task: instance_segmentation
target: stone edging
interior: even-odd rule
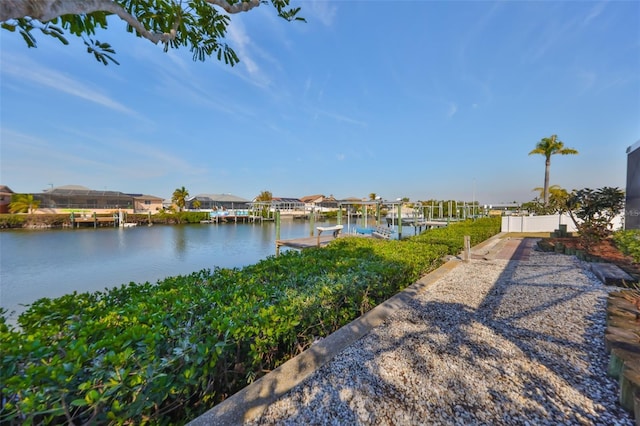
[[[409,300],[461,263],[457,260],[450,260],[412,285],[330,335],[314,344],[310,348],[238,392],[187,424],[191,426],[218,425],[237,425],[258,417],[269,405],[310,376],[319,368],[330,361],[333,357],[374,328],[383,323],[393,312],[406,306]]]

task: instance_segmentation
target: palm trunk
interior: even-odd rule
[[[550,155],[546,160],[545,164],[545,168],[544,189],[544,206],[548,208],[549,198],[549,182],[550,160]]]

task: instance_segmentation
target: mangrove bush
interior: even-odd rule
[[[470,235],[474,244],[500,231],[500,217],[455,224],[402,241],[386,241],[367,238],[341,238],[324,248],[285,252],[241,269],[204,270],[187,275],[167,278],[156,283],[132,283],[101,292],[71,294],[55,299],[39,299],[19,316],[17,327],[7,323],[5,310],[0,317],[0,424],[179,424],[193,418],[310,346],[315,339],[328,335],[403,289],[441,264],[445,255],[458,253],[462,246],[462,235]]]

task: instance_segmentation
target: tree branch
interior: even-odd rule
[[[169,33],[155,33],[148,30],[141,23],[114,0],[84,0],[80,1],[70,0],[0,0],[0,22],[27,17],[46,22],[66,14],[83,15],[95,12],[105,12],[117,15],[134,29],[143,37],[156,44],[160,42],[166,43],[176,38],[177,23]],[[245,12],[259,6],[261,0],[254,0],[242,1],[232,4],[225,0],[204,0],[209,4],[220,7],[230,14]]]
[[[2,0],[0,3],[0,21],[3,22],[8,20],[29,17],[42,22],[46,22],[61,16],[69,14],[76,15],[84,15],[96,12],[104,12],[115,14],[134,28],[143,37],[148,39],[156,44],[160,41],[165,42],[175,38],[175,29],[168,33],[153,33],[147,30],[134,16],[129,13],[121,6],[113,0],[86,0],[80,1],[58,0]]]
[[[115,0],[84,0],[80,1],[70,0],[2,0],[0,3],[0,22],[19,18],[30,17],[45,22],[66,14],[88,14],[93,12],[102,11],[115,14],[122,18],[136,19],[123,9]],[[231,5],[227,0],[203,0],[211,5],[220,7],[230,14],[234,14],[248,11],[260,5],[260,0],[242,0]]]
[[[246,12],[260,5],[260,0],[256,0],[240,1],[232,5],[228,1],[224,0],[205,0],[208,4],[216,5],[220,7],[230,14],[234,14],[242,12]]]

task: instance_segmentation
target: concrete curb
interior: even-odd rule
[[[455,257],[402,291],[355,320],[318,342],[302,353],[238,392],[187,424],[191,426],[220,425],[240,425],[261,415],[267,407],[287,392],[302,382],[344,349],[373,329],[383,323],[393,312],[406,306],[413,297],[444,276],[461,263]],[[487,254],[500,245],[501,233],[490,238],[472,248],[472,253],[482,253]]]
[[[495,259],[495,255],[502,249],[511,238],[505,238],[506,232],[502,232],[498,234],[493,236],[474,247],[473,247],[471,251],[472,257],[485,259],[486,260],[491,260]]]

